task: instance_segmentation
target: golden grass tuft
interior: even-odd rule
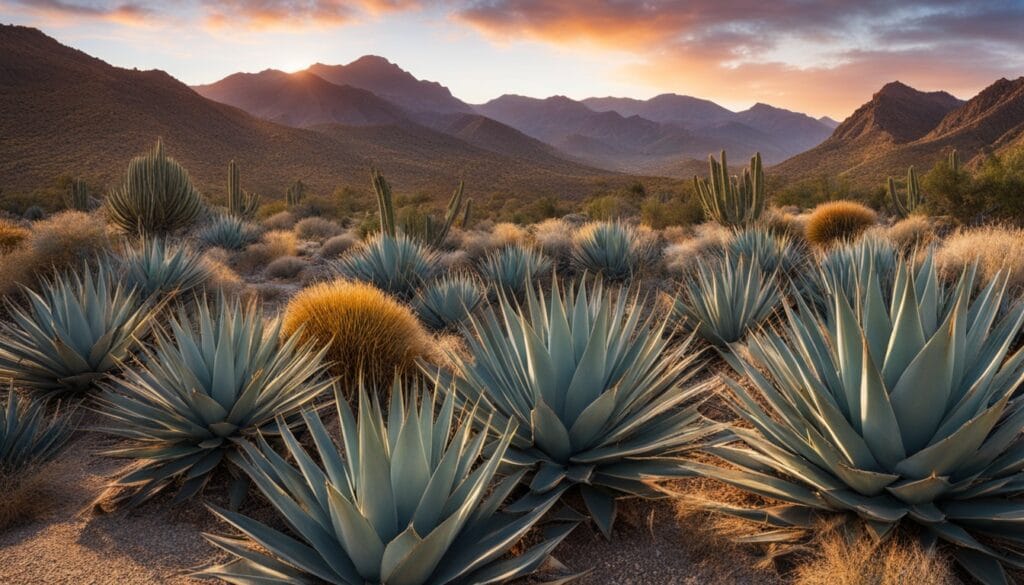
[[[315,216],[303,219],[294,225],[294,231],[300,239],[307,240],[322,241],[339,234],[344,230],[336,223],[327,219]]]
[[[920,215],[912,215],[885,229],[883,235],[887,238],[899,249],[906,252],[916,250],[922,250],[936,239],[936,234],[931,221],[928,217]]]
[[[267,252],[271,259],[274,259],[286,256],[296,256],[298,241],[296,236],[293,232],[284,230],[274,230],[268,232],[263,235],[262,242],[267,248]]]
[[[336,259],[360,242],[359,238],[354,234],[350,232],[346,232],[327,239],[320,248],[318,252],[319,256],[329,259]]]
[[[824,248],[836,242],[853,240],[877,222],[877,214],[869,208],[856,202],[842,200],[826,203],[820,205],[814,209],[807,221],[805,228],[805,234],[808,241]]]
[[[0,473],[0,512],[0,532],[8,529],[27,524],[46,515],[54,505],[55,489],[62,476],[61,464],[57,462],[50,462],[45,464],[32,466],[19,472],[16,476],[6,476]]]
[[[693,227],[693,237],[680,240],[676,240],[664,249],[662,260],[666,270],[672,274],[676,275],[689,273],[697,259],[724,247],[731,236],[731,231],[714,222],[709,222]]]
[[[16,248],[25,240],[29,237],[30,231],[17,223],[6,219],[0,219],[0,253],[6,253]]]
[[[793,582],[797,585],[908,585],[912,584],[949,585],[959,584],[947,559],[937,553],[930,554],[917,543],[909,539],[893,538],[878,544],[865,536],[852,542],[834,530],[820,539],[813,555],[795,569]]]
[[[571,253],[575,228],[563,220],[555,218],[549,218],[535,225],[533,229],[534,239],[539,248],[547,254],[555,258],[561,258],[568,257]]]
[[[951,280],[956,278],[970,263],[979,262],[979,275],[986,284],[1001,270],[1007,270],[1009,277],[1008,285],[1011,291],[1018,292],[1024,290],[1024,229],[993,226],[986,226],[957,232],[945,239],[935,256],[936,265],[943,277]]]
[[[79,267],[83,261],[93,258],[99,253],[110,249],[111,244],[106,223],[94,215],[76,211],[65,211],[35,223],[27,236],[19,246],[0,256],[0,295],[6,295],[17,291],[17,284],[32,286],[38,283],[40,278],[50,275],[53,271]]]
[[[349,393],[355,388],[361,371],[370,387],[388,388],[395,374],[408,375],[414,373],[416,359],[433,356],[432,339],[409,309],[382,291],[366,283],[335,280],[314,285],[299,292],[288,304],[284,312],[282,335],[289,338],[301,329],[301,340],[329,346],[326,358],[332,362],[331,371],[339,376],[342,387]]]

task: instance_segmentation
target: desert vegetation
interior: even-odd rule
[[[759,156],[735,177],[722,154],[676,203],[696,205],[700,215],[659,213],[660,222],[644,221],[657,200],[634,188],[537,223],[493,222],[470,197],[473,185],[459,182],[441,208],[407,206],[379,170],[368,171],[371,213],[336,214],[299,180],[283,187],[280,201],[243,190],[244,170],[231,162],[224,193],[205,197],[161,144],[130,162],[122,184],[105,194],[74,183],[65,210],[40,219],[11,217],[0,220],[0,282],[5,301],[0,330],[0,488],[0,531],[48,520],[43,512],[67,454],[91,448],[118,463],[82,513],[90,523],[113,514],[126,524],[165,508],[206,518],[207,563],[178,569],[231,583],[448,584],[548,581],[606,583],[621,578],[592,569],[573,548],[619,544],[638,534],[637,506],[676,506],[678,514],[651,513],[650,532],[700,523],[691,552],[713,564],[727,550],[732,578],[784,583],[1005,583],[1023,573],[1024,383],[1024,247],[1019,226],[937,213],[995,173],[990,167],[964,169],[954,153],[926,174],[884,184],[889,202],[872,209],[862,201],[806,201],[805,208],[779,208]],[[104,439],[100,447],[82,438],[88,429]]]

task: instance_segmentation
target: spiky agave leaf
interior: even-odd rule
[[[145,238],[140,246],[127,246],[120,257],[126,282],[137,290],[142,298],[157,297],[164,298],[176,296],[191,292],[213,278],[213,270],[200,255],[183,245],[170,244],[163,237]]]
[[[491,284],[494,291],[518,297],[533,286],[533,280],[551,270],[552,260],[536,247],[511,244],[490,253],[482,260],[478,268],[481,275],[487,283]]]
[[[723,347],[741,340],[750,331],[764,323],[777,309],[783,300],[773,272],[764,272],[756,259],[751,260],[726,254],[723,259],[699,257],[695,272],[687,276],[680,293],[675,299],[672,311],[684,321],[686,325],[710,343]]]
[[[443,277],[429,284],[418,292],[412,304],[417,316],[430,328],[437,331],[455,328],[467,318],[485,298],[485,294],[475,277],[464,274],[456,274]]]
[[[638,230],[633,226],[620,221],[594,222],[584,226],[574,236],[572,255],[572,262],[579,270],[598,275],[609,281],[622,281],[633,276],[641,270],[651,255],[651,248],[644,243]]]
[[[126,369],[122,377],[106,385],[100,401],[108,421],[103,431],[128,439],[134,444],[106,452],[112,456],[138,460],[134,469],[116,479],[111,488],[127,488],[107,503],[135,506],[179,479],[183,482],[177,496],[177,502],[199,492],[223,462],[236,460],[240,441],[260,431],[277,433],[279,424],[327,390],[333,382],[322,377],[324,352],[299,343],[298,335],[280,342],[280,319],[264,324],[262,309],[254,301],[244,305],[220,298],[213,310],[205,300],[198,301],[193,320],[183,309],[162,328],[156,330],[152,347]]]
[[[16,392],[10,391],[6,398],[6,403],[0,409],[0,479],[15,477],[24,470],[33,465],[44,463],[54,458],[65,446],[74,428],[67,415],[47,416],[45,401],[21,398]]]
[[[253,243],[259,239],[261,230],[259,226],[235,215],[225,213],[213,216],[208,223],[196,232],[196,238],[206,246],[218,247],[230,250],[240,250]]]
[[[783,528],[806,528],[811,513],[848,512],[875,536],[884,537],[902,523],[915,523],[928,538],[954,544],[957,560],[983,583],[1005,583],[1003,566],[1024,567],[1024,502],[1019,497],[1024,488],[1024,399],[1013,395],[1024,378],[1024,352],[1007,354],[1024,321],[1024,305],[1019,304],[999,320],[999,309],[1006,291],[1006,277],[995,279],[972,300],[975,270],[967,270],[947,295],[929,270],[919,278],[903,260],[897,266],[891,301],[887,301],[876,271],[870,269],[851,303],[841,286],[834,286],[830,310],[823,318],[799,301],[799,311],[788,311],[788,325],[783,331],[756,333],[749,340],[749,357],[729,356],[730,363],[746,378],[746,385],[730,380],[734,410],[747,424],[732,429],[740,444],[711,448],[729,467],[692,464],[693,469],[751,492],[788,503],[758,510],[719,506],[722,511]]]
[[[451,352],[457,394],[465,403],[483,402],[500,425],[513,420],[519,425],[507,459],[532,471],[530,487],[538,501],[567,486],[579,486],[589,512],[605,535],[610,535],[618,496],[657,497],[661,493],[648,481],[679,474],[679,457],[714,430],[697,411],[697,400],[705,394],[706,384],[689,384],[702,367],[698,354],[690,350],[692,338],[672,347],[665,333],[669,318],[641,310],[641,299],[624,291],[606,292],[600,284],[588,292],[587,286],[563,291],[555,279],[548,300],[532,290],[526,296],[526,307],[514,307],[503,296],[497,313],[491,306],[472,318],[466,332],[470,358]],[[446,384],[449,372],[426,371]]]
[[[896,271],[896,266],[900,256],[896,246],[888,239],[872,234],[868,234],[853,242],[839,244],[825,251],[820,259],[818,270],[808,270],[797,281],[804,296],[820,309],[827,310],[830,303],[829,292],[835,286],[841,288],[849,300],[856,297],[856,285],[858,281],[866,281],[868,271],[874,272],[878,277],[883,293],[891,293]]]
[[[8,311],[11,321],[0,323],[0,376],[12,379],[16,385],[49,398],[83,393],[91,388],[94,382],[115,368],[119,360],[126,358],[136,343],[148,328],[152,319],[152,306],[137,302],[137,294],[116,281],[108,263],[100,262],[94,266],[84,265],[81,273],[69,272],[44,281],[40,292],[24,289],[29,308],[24,308],[8,300]]]
[[[438,261],[438,254],[424,245],[404,234],[390,235],[381,232],[362,245],[347,254],[334,265],[337,272],[344,277],[368,282],[381,289],[403,299],[410,299],[419,288],[434,277]]]
[[[337,399],[344,458],[319,416],[306,410],[304,417],[316,448],[313,455],[285,428],[282,434],[294,466],[261,439],[258,446],[245,445],[246,459],[240,464],[291,528],[290,536],[240,514],[216,508],[213,512],[245,535],[247,540],[207,534],[207,539],[233,556],[233,561],[204,570],[201,574],[240,584],[325,582],[340,585],[426,585],[502,583],[533,573],[574,525],[559,526],[549,538],[518,556],[505,556],[558,499],[558,490],[526,513],[510,513],[501,507],[523,476],[521,472],[494,483],[495,473],[515,433],[512,422],[494,439],[489,424],[475,432],[469,421],[476,415],[469,410],[458,411],[451,393],[438,406],[434,393],[407,391],[395,383],[386,424],[375,393],[369,398],[364,387],[360,391],[358,421],[343,398]]]

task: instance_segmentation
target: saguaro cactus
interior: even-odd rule
[[[300,179],[287,188],[286,197],[286,203],[288,207],[295,207],[301,204],[301,201],[305,193],[305,186]]]
[[[721,162],[715,160],[714,156],[709,156],[709,179],[694,178],[695,188],[707,217],[727,227],[745,226],[758,220],[762,215],[766,207],[765,181],[760,153],[755,154],[752,158],[748,169],[744,169],[743,175],[739,177],[729,175],[725,150],[721,154]]]
[[[889,194],[897,213],[901,217],[907,217],[917,209],[923,202],[923,196],[921,192],[916,172],[914,167],[910,166],[908,170],[906,184],[906,197],[901,197],[898,191],[893,177],[889,177],[888,182],[888,190]],[[952,159],[956,156],[955,151],[951,157],[951,165],[954,161]]]
[[[74,179],[70,185],[68,193],[65,196],[65,204],[68,209],[85,212],[89,211],[90,203],[90,198],[87,184],[82,179]]]
[[[240,172],[237,164],[232,160],[229,164],[228,172],[227,195],[227,205],[229,213],[243,219],[250,219],[254,217],[259,206],[259,195],[245,191],[240,187]]]

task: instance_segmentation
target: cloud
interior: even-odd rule
[[[127,25],[139,25],[148,21],[156,15],[155,9],[145,4],[134,2],[125,2],[49,0],[13,0],[13,2],[0,2],[0,8],[5,4],[10,4],[17,8],[44,18],[60,21],[64,21],[76,19],[89,19],[104,20]]]
[[[726,2],[719,0],[583,0],[568,2],[533,0],[484,0],[453,3],[452,16],[500,43],[526,38],[561,46],[567,45],[624,54],[632,64],[618,72],[623,79],[662,91],[676,91],[729,102],[739,99],[778,103],[794,108],[844,117],[885,83],[897,79],[925,89],[942,88],[967,97],[1001,76],[1019,75],[1024,63],[1024,4],[1018,1],[956,0],[893,2],[878,0],[855,1],[745,0]]]

